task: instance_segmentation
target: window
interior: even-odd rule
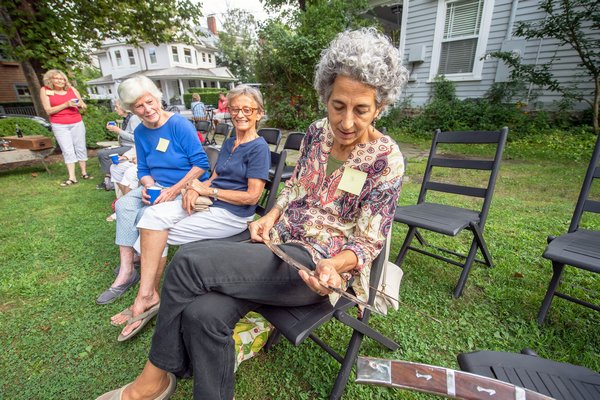
[[[17,97],[18,101],[22,101],[31,100],[31,95],[27,84],[15,84],[14,87]]]
[[[481,79],[481,73],[483,66],[483,61],[479,59],[485,52],[494,0],[461,0],[455,1],[439,0],[437,16],[437,21],[445,21],[436,25],[430,74],[430,80],[437,75],[444,75],[447,79],[456,80]]]
[[[150,61],[150,63],[153,64],[157,63],[156,49],[155,48],[151,48],[148,50]]]
[[[186,63],[191,64],[192,64],[192,60],[191,49],[187,48],[185,48],[184,51],[184,58]]]
[[[127,52],[128,57],[130,66],[131,65],[135,65],[136,64],[135,60],[134,53],[133,49],[128,49]]]
[[[179,57],[178,50],[177,46],[171,46],[172,56],[174,62],[179,62]]]
[[[202,61],[205,62],[206,62],[206,53],[203,52],[202,55]]]
[[[196,80],[188,80],[188,87],[193,88],[197,87],[197,84]]]
[[[209,64],[210,63],[212,63],[212,56],[209,52],[208,57]]]
[[[116,62],[117,66],[121,66],[123,62],[122,57],[120,51],[121,50],[115,50],[115,54]]]

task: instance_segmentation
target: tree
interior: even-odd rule
[[[523,64],[519,57],[511,53],[503,52],[494,52],[490,54],[502,60],[512,68],[511,76],[513,80],[523,79],[534,84],[559,93],[574,100],[587,102],[592,110],[594,131],[597,136],[600,132],[599,119],[600,91],[600,34],[600,0],[542,0],[539,4],[541,10],[546,13],[546,18],[536,22],[522,22],[517,25],[514,35],[530,39],[554,38],[559,41],[559,45],[567,45],[574,49],[580,60],[578,65],[594,81],[593,100],[589,100],[586,95],[590,95],[580,89],[561,85],[557,78],[552,73],[551,64],[539,65]]]
[[[223,29],[219,34],[219,42],[218,46],[220,53],[218,58],[219,64],[227,67],[241,82],[256,82],[255,70],[256,50],[256,22],[254,16],[244,10],[236,9],[229,10],[224,18]]]
[[[92,48],[99,46],[104,39],[122,39],[133,45],[144,42],[157,44],[177,40],[185,41],[187,36],[181,28],[194,23],[201,15],[201,4],[194,4],[189,0],[123,0],[119,1],[105,0],[18,0],[11,2],[3,2],[0,8],[0,33],[8,39],[8,44],[1,49],[9,56],[19,61],[26,77],[36,111],[40,115],[46,115],[39,100],[40,79],[44,69],[59,68],[68,71],[71,64],[81,61],[87,62]]]
[[[353,29],[374,23],[361,17],[366,7],[366,1],[362,0],[313,0],[306,3],[306,11],[299,9],[291,12],[288,18],[280,17],[269,20],[259,31],[259,47],[256,68],[258,81],[269,84],[264,90],[270,120],[279,126],[286,128],[298,129],[306,127],[319,113],[318,97],[313,87],[314,69],[322,51],[338,33],[346,29]],[[271,0],[267,2],[282,2],[279,0]]]

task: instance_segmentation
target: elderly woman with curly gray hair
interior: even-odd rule
[[[181,247],[170,263],[161,294],[161,306],[148,360],[142,372],[133,383],[103,395],[99,399],[167,399],[175,390],[177,377],[194,375],[194,399],[232,399],[234,395],[235,348],[232,333],[237,321],[248,312],[263,305],[300,306],[336,299],[327,287],[347,287],[350,283],[358,298],[366,299],[367,291],[360,282],[367,282],[371,264],[380,251],[391,228],[404,170],[403,157],[396,143],[374,127],[374,122],[386,108],[397,100],[407,77],[399,52],[385,37],[371,28],[340,33],[322,53],[315,73],[315,87],[327,109],[327,118],[315,122],[308,128],[292,178],[287,181],[273,209],[263,217],[249,225],[253,244],[222,241],[200,242]],[[315,274],[296,273],[263,244],[268,240],[277,245],[288,255],[310,268]],[[367,279],[349,279],[362,275]]]

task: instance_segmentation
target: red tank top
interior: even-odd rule
[[[49,116],[49,118],[51,123],[60,124],[71,124],[76,123],[82,121],[82,118],[77,107],[68,107],[56,113]],[[52,107],[60,105],[72,99],[76,99],[77,98],[71,87],[67,90],[66,94],[60,95],[55,92],[47,87],[45,87],[47,94],[49,90],[53,95],[48,96],[50,103]]]

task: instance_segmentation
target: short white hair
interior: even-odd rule
[[[123,81],[118,88],[118,95],[122,105],[122,108],[128,111],[132,111],[133,104],[141,97],[147,94],[149,94],[155,98],[159,104],[161,103],[162,93],[157,87],[153,81],[144,76],[136,76]]]
[[[387,37],[372,28],[363,28],[353,31],[346,31],[339,34],[321,54],[321,58],[316,67],[314,85],[322,102],[326,104],[332,92],[333,85],[337,76],[346,76],[374,88],[376,92],[376,105],[384,109],[388,106],[396,102],[400,95],[402,88],[408,79],[408,71],[403,65],[400,51],[391,43]]]

